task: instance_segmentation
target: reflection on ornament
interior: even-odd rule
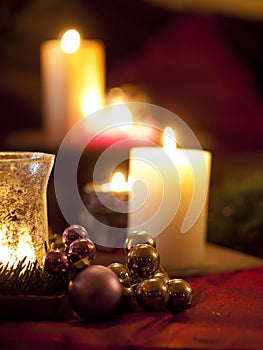
[[[116,275],[116,274],[106,267],[99,265],[92,265],[78,273],[76,277],[70,282],[68,291],[69,301],[73,309],[81,316],[88,319],[95,317],[105,317],[117,312],[121,306],[122,298],[123,288]]]
[[[140,306],[144,309],[151,311],[165,311],[169,298],[168,287],[166,283],[162,280],[158,278],[153,278],[151,279],[147,279],[138,284],[135,294],[136,300]]]

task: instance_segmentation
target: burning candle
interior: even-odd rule
[[[140,103],[127,103],[124,91],[120,88],[111,88],[108,94],[111,98],[109,100],[109,105],[96,113],[87,117],[83,131],[83,140],[85,141],[87,136],[93,136],[87,148],[104,149],[121,141],[125,141],[115,148],[128,149],[135,147],[148,145],[151,143],[156,143],[159,137],[156,121],[151,118],[151,110],[147,106]],[[140,114],[142,109],[147,117],[140,119]],[[77,139],[78,143],[80,139],[79,132]]]
[[[41,47],[41,68],[42,90],[43,104],[44,124],[45,130],[51,141],[59,142],[71,128],[74,125],[83,117],[94,112],[102,107],[104,102],[105,84],[105,56],[103,44],[97,40],[81,40],[78,32],[72,29],[66,32],[63,36],[61,40],[50,40],[43,43]]]
[[[205,247],[207,216],[208,193],[211,161],[211,155],[209,151],[176,148],[175,138],[171,128],[165,130],[163,138],[163,148],[155,147],[133,148],[130,153],[130,173],[134,177],[133,198],[130,202],[128,224],[129,230],[144,230],[154,235],[161,258],[161,263],[163,267],[170,271],[182,268],[196,267],[202,260]]]
[[[119,193],[123,192],[127,193],[131,191],[132,186],[131,177],[126,183],[124,175],[120,172],[116,172],[113,176],[113,177],[111,182],[102,184],[100,188],[102,190],[101,191],[105,192],[110,191],[116,193],[116,192]]]

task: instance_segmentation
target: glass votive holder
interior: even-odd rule
[[[12,266],[16,266],[20,260],[25,259],[25,262],[35,262],[37,259],[38,265],[42,266],[44,257],[49,240],[48,231],[47,198],[46,199],[48,181],[53,166],[55,155],[38,152],[24,152],[0,152],[0,200],[1,204],[0,211],[0,264]]]

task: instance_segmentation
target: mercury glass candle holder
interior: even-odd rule
[[[46,252],[45,245],[48,244],[48,226],[47,203],[47,187],[55,156],[51,154],[36,152],[0,152],[0,257],[0,264],[15,265],[25,257],[27,262],[34,262],[37,260],[40,267],[43,263],[43,258]]]

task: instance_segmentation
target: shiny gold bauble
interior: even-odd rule
[[[129,275],[127,266],[124,265],[118,262],[114,262],[109,265],[108,264],[108,268],[116,274],[120,281],[122,285],[126,286],[130,284],[130,277]]]
[[[153,277],[155,273],[158,269],[160,264],[160,259],[158,251],[153,246],[145,244],[140,244],[131,248],[127,256],[127,264],[130,274],[138,276],[140,278],[148,278]]]
[[[167,284],[158,278],[153,278],[151,279],[147,279],[143,281],[137,286],[135,294],[136,300],[139,306],[146,310],[151,311],[164,311],[168,302],[169,298],[168,288]]]
[[[129,233],[124,243],[124,249],[126,254],[128,254],[128,253],[132,247],[137,245],[140,244],[146,244],[156,247],[156,243],[154,239],[151,234],[146,231],[140,230],[138,231],[134,231],[131,233]]]
[[[168,292],[170,296],[168,304],[168,309],[173,312],[179,312],[188,308],[192,305],[193,296],[194,294],[192,286],[186,281],[182,279],[173,279],[169,281],[168,286]]]

